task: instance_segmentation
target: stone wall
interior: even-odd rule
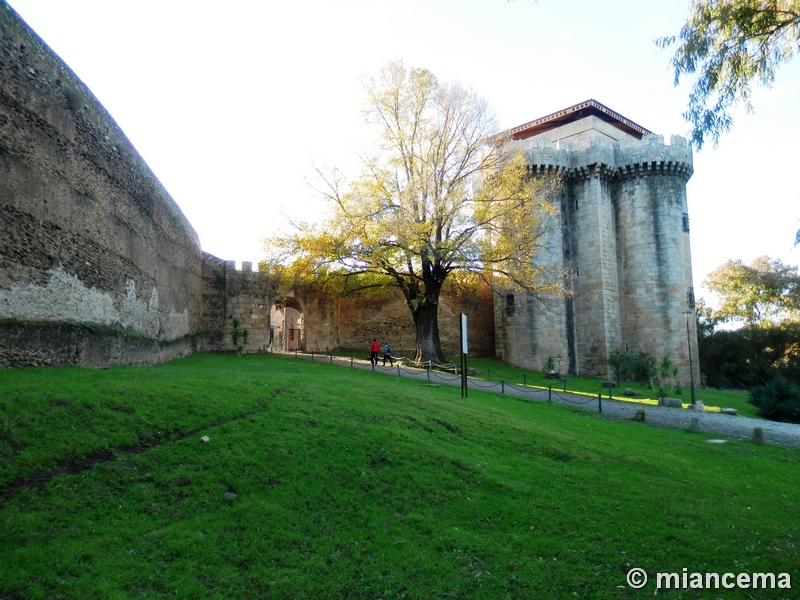
[[[0,281],[0,366],[153,364],[198,350],[232,351],[231,322],[237,318],[250,334],[246,351],[264,351],[270,343],[270,311],[276,299],[277,281],[246,263],[237,271],[235,264],[201,252],[196,233],[120,129],[88,89],[4,2],[0,2]],[[407,308],[399,294],[373,301],[364,295],[341,298],[297,291],[296,304],[303,314],[307,349],[337,348],[365,349],[372,337],[389,340],[398,353],[414,354],[414,328]],[[458,292],[452,285],[441,306],[442,341],[448,354],[458,352],[458,312],[470,313],[471,344],[475,355],[494,353],[491,296]]]
[[[536,137],[516,143],[524,150],[532,175],[539,176],[557,170],[565,180],[561,202],[562,230],[550,233],[551,246],[563,245],[562,261],[569,272],[567,284],[569,295],[563,304],[534,302],[524,297],[513,310],[496,301],[498,356],[517,366],[541,369],[548,355],[558,358],[557,368],[575,375],[611,377],[608,358],[615,350],[631,353],[641,351],[659,358],[667,355],[680,367],[681,377],[688,386],[689,362],[684,311],[693,309],[692,278],[685,185],[693,170],[691,150],[684,139],[674,135],[667,146],[662,136],[645,136],[641,141],[626,136],[614,141],[583,123],[573,128],[587,133],[582,137],[554,140]],[[689,320],[693,348],[697,349],[694,318]],[[696,351],[693,356],[694,370],[700,372]],[[555,139],[562,135],[558,130],[547,133]],[[545,262],[552,261],[552,253],[543,257]]]
[[[264,351],[270,343],[270,313],[277,294],[277,281],[269,276],[201,252],[195,231],[108,113],[67,66],[0,0],[0,366],[153,364],[198,350],[231,351],[231,321],[237,318],[249,332],[248,351]],[[442,293],[439,314],[440,336],[446,356],[459,354],[459,313],[467,313],[471,356],[497,355],[511,364],[540,370],[548,356],[554,356],[557,369],[580,375],[609,376],[608,355],[617,349],[672,357],[686,376],[688,361],[683,311],[690,307],[692,293],[685,183],[692,171],[691,150],[683,139],[674,136],[668,146],[658,135],[635,140],[593,116],[520,142],[533,175],[559,171],[564,177],[560,212],[541,257],[542,265],[567,271],[566,296],[494,295],[487,287],[461,289],[449,284]],[[293,306],[302,313],[306,350],[323,351],[339,348],[366,352],[372,338],[390,342],[397,356],[415,354],[414,324],[400,291],[379,295],[363,293],[345,297],[299,289],[291,293]],[[696,348],[693,318],[690,332]]]
[[[197,236],[184,216],[107,112],[68,67],[27,26],[5,2],[0,2],[0,247],[0,354],[7,363],[26,364],[31,344],[24,343],[19,328],[31,327],[38,342],[40,358],[30,357],[35,362],[49,356],[53,364],[78,364],[158,362],[166,357],[157,350],[148,361],[141,345],[171,346],[170,356],[185,354],[197,347],[188,339],[197,332],[202,288],[200,250]],[[91,331],[106,332],[95,340],[97,361],[80,350]],[[44,323],[52,324],[52,336],[42,329]]]
[[[572,300],[567,290],[562,294],[536,294],[507,290],[506,294],[496,297],[494,305],[494,319],[496,326],[496,357],[511,364],[524,365],[537,370],[542,369],[547,358],[553,356],[556,371],[567,372],[570,361],[569,344],[565,333],[568,329]],[[559,197],[553,199],[556,206],[560,206],[559,214],[552,216],[542,215],[543,222],[542,226],[544,243],[537,255],[537,265],[553,279],[563,280],[570,271],[569,265],[565,263],[569,232],[566,226],[569,215],[569,186],[562,187]]]
[[[411,314],[400,291],[390,288],[379,293],[367,292],[344,297],[316,292],[295,291],[294,299],[303,307],[307,350],[323,352],[336,348],[350,351],[367,352],[371,341],[376,338],[382,343],[388,340],[395,356],[413,357],[415,353],[415,328]],[[476,357],[494,355],[494,320],[492,291],[486,286],[460,288],[452,284],[446,284],[440,299],[439,314],[440,338],[445,356],[458,357],[460,350],[460,330],[459,317],[462,312],[467,314],[469,354]]]

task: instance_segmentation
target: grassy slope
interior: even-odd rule
[[[433,389],[385,375],[278,357],[199,355],[154,368],[0,370],[0,488],[38,472],[77,463],[82,456],[113,457],[77,474],[63,475],[0,502],[0,598],[314,597],[405,598],[651,597],[654,585],[637,592],[625,586],[625,575],[632,565],[654,571],[791,572],[795,590],[775,590],[769,597],[797,597],[800,526],[798,450],[742,444],[708,445],[703,436],[599,419],[595,414],[472,391],[465,401],[456,387]],[[670,598],[751,597],[743,590],[668,592]]]
[[[469,365],[485,377],[486,372],[490,372],[492,380],[503,379],[517,383],[525,382],[530,385],[549,386],[558,387],[561,383],[546,378],[542,372],[530,371],[508,365],[494,359],[470,359]],[[711,388],[697,388],[695,392],[696,400],[701,401],[707,406],[726,407],[734,408],[743,416],[759,418],[756,407],[748,402],[748,392],[741,390],[719,390]],[[605,396],[608,390],[601,386],[601,380],[594,378],[569,377],[567,381],[567,389],[595,394],[602,392]],[[622,382],[611,392],[615,396],[622,397],[624,388],[631,388],[640,392],[643,398],[657,398],[657,392],[648,387],[635,382]],[[687,404],[691,401],[690,390],[685,387],[680,395],[676,395],[673,388],[666,388],[666,395],[679,398]]]

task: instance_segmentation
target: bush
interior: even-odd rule
[[[628,381],[635,381],[647,384],[650,378],[656,376],[656,358],[645,352],[641,352],[634,354],[627,354],[615,349],[609,357],[607,362],[611,367],[617,382]]]
[[[237,356],[241,356],[244,348],[247,345],[248,341],[249,330],[245,328],[240,328],[240,320],[235,318],[232,321],[232,326],[231,339]]]
[[[750,393],[749,402],[757,407],[759,415],[772,420],[800,423],[800,387],[783,377],[777,375],[765,385],[753,388]]]
[[[608,363],[611,367],[614,374],[615,380],[619,383],[626,380],[629,380],[633,369],[633,358],[631,355],[624,353],[617,349],[612,352],[608,359]]]
[[[656,376],[657,370],[657,362],[655,357],[645,352],[640,352],[635,355],[633,376],[635,381],[644,384],[648,384],[650,379],[651,378]]]
[[[707,377],[707,384],[712,387],[749,389],[760,385],[778,375],[800,384],[800,323],[785,323],[778,326],[747,327],[734,331],[719,331],[698,340],[699,348],[700,371]]]

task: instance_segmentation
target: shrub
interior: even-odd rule
[[[635,381],[647,384],[650,378],[656,376],[656,359],[651,355],[645,352],[639,352],[635,354],[627,354],[619,350],[614,350],[609,357],[607,362],[611,367],[617,382],[628,381]]]
[[[650,378],[655,377],[657,372],[657,362],[655,357],[645,352],[640,352],[635,355],[633,373],[633,377],[635,381],[645,384],[649,383]]]
[[[707,378],[707,384],[712,387],[723,388],[735,387],[745,389],[760,385],[778,375],[800,384],[800,323],[785,323],[778,326],[747,327],[734,331],[720,331],[699,339],[699,356],[701,371]]]
[[[232,321],[232,326],[231,339],[237,356],[241,356],[244,348],[248,341],[249,330],[245,328],[240,328],[240,320],[235,318]]]
[[[634,361],[633,357],[631,355],[624,353],[617,349],[612,352],[607,361],[613,371],[615,380],[619,383],[626,380],[630,380],[633,369]]]
[[[549,374],[553,372],[555,369],[555,361],[553,356],[548,356],[545,362],[544,367],[545,374]]]
[[[800,387],[781,376],[776,376],[765,385],[753,388],[750,392],[749,402],[757,407],[760,415],[772,420],[800,423]]]

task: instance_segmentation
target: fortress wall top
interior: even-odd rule
[[[201,291],[201,261],[198,237],[183,214],[120,129],[90,91],[5,2],[0,2],[0,320],[76,323],[89,322],[113,328],[131,329],[146,337],[160,341],[173,340],[196,331]]]
[[[693,159],[691,149],[685,139],[679,136],[672,136],[669,144],[665,144],[663,136],[656,135],[646,136],[641,140],[626,136],[617,141],[600,135],[593,137],[586,137],[575,143],[559,142],[559,148],[549,138],[537,137],[511,143],[524,151],[528,165],[538,169],[545,167],[562,169],[572,172],[584,172],[590,167],[604,166],[603,170],[607,175],[624,177],[652,169],[665,170],[673,174],[678,174],[688,180],[693,171]]]

